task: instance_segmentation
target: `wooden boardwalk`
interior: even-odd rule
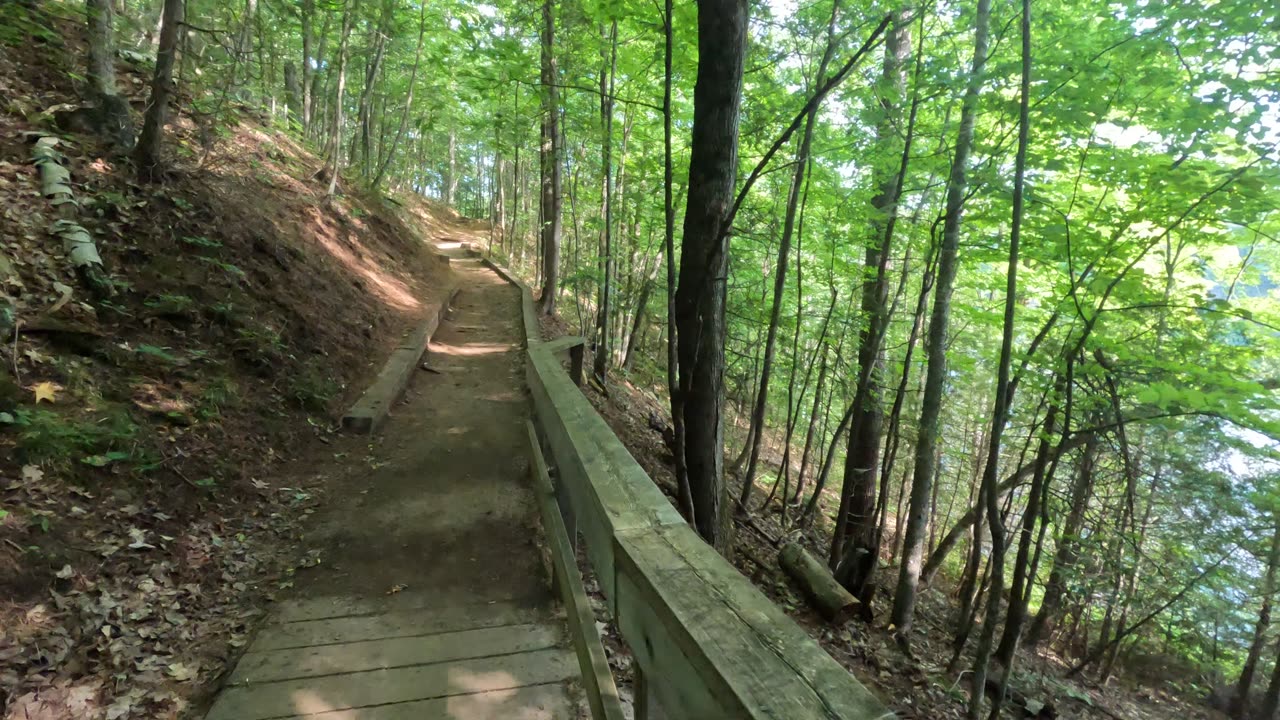
[[[519,292],[475,260],[459,257],[452,262],[463,293],[431,344],[430,364],[438,373],[416,372],[405,403],[398,403],[371,450],[365,438],[348,438],[351,457],[370,452],[375,462],[346,463],[307,541],[325,550],[323,564],[300,575],[293,599],[278,604],[237,664],[206,716],[206,720],[559,720],[584,717],[579,668],[563,612],[554,601],[543,562],[541,527],[530,477],[526,421],[530,413],[524,382]]]
[[[364,608],[334,602],[293,604],[277,613],[240,660],[206,720],[264,720],[280,718],[326,720],[559,720],[578,716],[566,684],[578,676],[577,660],[568,644],[562,620],[512,605],[497,604],[452,611],[429,609],[359,614]]]

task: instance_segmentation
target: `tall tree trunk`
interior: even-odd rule
[[[310,88],[311,98],[310,104],[311,120],[309,131],[312,138],[320,137],[329,110],[323,107],[324,95],[324,87],[328,73],[322,73],[317,70],[325,56],[328,42],[329,29],[332,18],[332,14],[327,11],[324,15],[324,22],[321,28],[313,62],[311,86]]]
[[[973,144],[975,124],[986,66],[990,0],[978,0],[977,24],[973,59],[962,107],[960,124],[949,176],[943,238],[940,248],[934,301],[926,343],[928,365],[918,433],[907,522],[904,537],[903,558],[892,615],[899,643],[905,647],[909,645],[926,535],[939,432],[943,389],[946,381],[946,337],[949,325],[951,297],[955,281],[961,220],[968,186],[967,167]]]
[[[288,119],[290,127],[300,127],[303,121],[302,114],[302,107],[301,88],[296,66],[291,59],[284,63],[283,70],[286,99],[286,106],[288,113]]]
[[[1261,711],[1258,717],[1264,720],[1272,720],[1280,709],[1280,637],[1276,643],[1276,660],[1270,681],[1265,692]]]
[[[686,464],[683,400],[680,392],[676,289],[677,285],[677,271],[674,245],[675,227],[675,212],[673,194],[672,103],[673,29],[673,0],[664,0],[664,61],[663,116],[664,152],[663,178],[664,198],[664,241],[666,252],[667,352],[666,374],[673,426],[673,441],[672,445],[680,508],[685,518],[696,526],[695,505]],[[731,193],[734,179],[731,174],[728,184]],[[736,162],[736,151],[732,156]]]
[[[360,129],[359,144],[360,153],[359,166],[360,173],[367,181],[372,175],[372,116],[373,112],[372,97],[382,65],[391,20],[392,4],[384,0],[378,23],[373,29],[373,50],[369,58],[358,104],[358,124]]]
[[[818,423],[828,371],[828,358],[826,346],[821,337],[814,354],[818,357],[819,369],[814,398],[801,455],[795,490],[792,496],[784,498],[785,502],[794,505],[798,504],[805,490],[806,478],[815,431]],[[825,336],[830,318],[833,314],[839,291],[831,287],[832,300],[823,329],[822,336]]]
[[[1079,556],[1079,539],[1093,487],[1097,440],[1091,436],[1085,447],[1072,487],[1069,508],[1060,535],[1055,543],[1057,549],[1053,565],[1046,583],[1040,609],[1028,631],[1027,644],[1031,649],[1037,647],[1043,638],[1046,630],[1052,631],[1051,623],[1055,622],[1065,596],[1068,576],[1073,572]]]
[[[739,509],[744,512],[749,511],[750,495],[753,487],[763,433],[769,388],[775,351],[777,331],[780,319],[792,242],[813,137],[817,114],[816,108],[806,116],[803,133],[796,152],[793,174],[787,197],[783,230],[778,250],[772,301],[759,382],[751,419],[754,432],[750,434],[750,449],[739,502]],[[832,4],[831,18],[828,24],[826,42],[814,83],[814,87],[821,87],[825,81],[827,69],[835,49],[836,41],[835,27],[839,9],[839,0]]]
[[[168,105],[174,92],[173,73],[184,4],[183,0],[164,0],[162,12],[156,63],[148,104],[139,140],[135,150],[135,161],[140,182],[153,182],[158,180],[161,173],[161,159],[164,131],[168,116]]]
[[[312,118],[313,101],[312,88],[314,32],[315,0],[302,0],[300,13],[303,57],[302,62],[301,85],[302,96],[301,119],[304,137],[310,129]]]
[[[987,610],[975,657],[969,712],[970,720],[978,720],[985,694],[988,665],[994,642],[1004,588],[1003,579],[1006,548],[1006,534],[999,503],[999,463],[1002,435],[1009,418],[1014,391],[1010,383],[1018,290],[1017,277],[1024,204],[1029,124],[1031,55],[1030,0],[1022,0],[1021,31],[1021,96],[1018,147],[1016,155],[1002,340],[997,379],[990,446],[983,481],[991,540],[991,580]],[[991,720],[998,720],[1013,669],[1007,665],[1000,687],[992,702]],[[1044,472],[1039,472],[1038,484],[1034,478],[1027,514],[1034,519],[1039,499],[1036,494],[1042,490]],[[1012,631],[1012,649],[1016,650],[1019,628],[1013,627]],[[985,25],[987,20],[980,16],[979,25]],[[1019,596],[1022,588],[1015,588]]]
[[[344,8],[339,53],[339,57],[333,126],[330,130],[331,159],[329,185],[326,193],[330,198],[336,194],[339,173],[341,166],[341,137],[343,122],[343,102],[345,93],[349,40],[352,28],[353,18],[358,8],[359,0],[347,0]]]
[[[396,153],[400,142],[406,130],[409,117],[412,109],[417,76],[421,60],[424,36],[427,4],[422,2],[419,12],[419,25],[414,62],[411,70],[407,94],[397,130],[392,139],[390,147],[385,154],[371,183],[371,187],[376,190],[380,185],[383,177],[386,172]],[[499,161],[496,157],[494,171],[498,173],[497,184],[501,183],[501,176],[499,166]],[[495,194],[495,209],[500,206]],[[493,224],[492,219],[490,225],[492,233]]]
[[[883,361],[883,342],[888,323],[888,268],[903,174],[879,170],[877,193],[872,199],[872,231],[866,244],[861,303],[863,317],[858,357],[859,368],[843,478],[841,497],[829,558],[838,580],[859,600],[863,620],[871,621],[880,543],[876,513],[876,492],[884,411],[879,391]],[[877,124],[877,143],[887,155],[897,141],[895,121],[900,114],[906,85],[905,63],[911,48],[910,29],[904,11],[894,11],[892,28],[887,36],[881,82],[880,120]],[[900,168],[905,169],[905,152]]]
[[[657,274],[662,264],[663,258],[660,251],[650,271],[646,272],[645,277],[640,289],[632,324],[628,339],[625,344],[625,351],[623,363],[623,369],[629,371],[639,350],[644,327],[647,319],[647,308],[652,291],[656,281]]]
[[[258,0],[245,0],[243,17],[241,18],[240,25],[235,42],[235,63],[232,70],[231,83],[238,88],[237,92],[243,99],[247,99],[247,86],[252,77],[252,74],[248,57],[251,53],[251,43],[253,30],[256,22],[258,9]]]
[[[885,448],[880,470],[881,475],[880,486],[885,487],[894,470],[901,442],[901,418],[911,382],[911,373],[915,353],[928,304],[928,296],[933,282],[935,267],[932,243],[927,254],[923,277],[907,339],[899,382],[896,388],[893,403],[889,414],[886,432]],[[911,471],[907,470],[903,473],[897,511],[895,515],[895,538],[894,555],[895,559],[902,546],[902,530],[905,515],[902,511],[902,500],[910,483]],[[929,526],[930,544],[936,523],[932,509],[936,507],[936,488],[932,496]],[[904,279],[911,269],[910,252],[905,256],[903,268]]]
[[[1280,564],[1280,524],[1278,524],[1273,533],[1262,585],[1262,603],[1255,628],[1254,635],[1233,696],[1229,705],[1228,714],[1233,718],[1241,720],[1245,717],[1248,706],[1248,699],[1256,669],[1271,621],[1273,598],[1275,594],[1277,569]]]
[[[695,90],[689,178],[679,278],[675,301],[679,359],[679,391],[685,438],[683,450],[698,532],[723,554],[731,550],[731,528],[723,466],[723,394],[726,283],[730,213],[733,205],[737,166],[738,132],[748,16],[748,0],[702,0],[698,5],[698,34],[699,58]]]
[[[117,151],[126,152],[134,146],[134,131],[127,101],[118,94],[116,83],[114,63],[115,47],[113,28],[113,14],[110,0],[86,0],[88,52],[88,82],[90,92],[98,106],[95,118],[97,130],[108,138]]]
[[[442,202],[449,207],[453,207],[457,188],[457,160],[456,131],[451,122],[447,137],[447,163],[442,184]],[[516,187],[513,193],[516,204],[520,195]],[[518,163],[518,146],[517,148],[517,165]],[[514,208],[518,210],[518,204]]]
[[[617,62],[617,22],[616,17],[611,23],[609,31],[606,35],[607,49],[603,58],[600,79],[600,111],[603,140],[601,148],[602,182],[602,212],[603,224],[600,243],[600,264],[602,276],[597,305],[596,332],[596,345],[593,358],[593,373],[602,385],[606,383],[610,356],[610,317],[613,288],[613,206],[614,178],[612,164],[613,110],[614,84]]]
[[[557,72],[554,51],[554,13],[553,0],[544,0],[541,46],[541,76],[543,107],[541,147],[541,205],[542,223],[541,227],[543,282],[539,308],[544,315],[554,315],[559,286],[559,264],[562,229],[561,152],[561,138],[558,127]]]
[[[1047,411],[1035,460],[1031,485],[1028,493],[1019,536],[1019,543],[1010,587],[1009,604],[1003,632],[995,654],[997,661],[1008,670],[1012,664],[1021,636],[1030,597],[1027,590],[1035,575],[1029,575],[1031,552],[1036,521],[1039,517],[1039,510],[1050,481],[1049,459],[1052,448],[1051,436],[1055,433],[1059,409],[1055,398]],[[1059,396],[1064,392],[1066,379],[1058,381],[1054,393]],[[1069,425],[1069,417],[1064,424]]]

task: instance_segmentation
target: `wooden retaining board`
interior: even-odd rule
[[[402,396],[428,345],[447,311],[459,292],[457,287],[446,293],[445,301],[429,304],[424,322],[408,334],[392,353],[371,385],[341,419],[341,426],[347,430],[370,433],[376,431],[387,418],[394,403]]]

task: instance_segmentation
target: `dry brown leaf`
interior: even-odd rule
[[[55,402],[56,396],[61,387],[54,383],[48,381],[44,381],[35,385],[31,389],[34,394],[36,405],[42,401]]]

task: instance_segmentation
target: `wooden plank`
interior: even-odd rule
[[[328,645],[265,651],[250,651],[242,657],[228,682],[232,685],[267,682],[442,662],[539,650],[556,647],[564,640],[563,631],[547,624],[520,625]]]
[[[542,342],[541,349],[551,353],[556,353],[566,351],[574,347],[585,345],[585,338],[578,336],[563,336],[555,339]]]
[[[583,683],[594,720],[623,720],[623,709],[596,624],[594,614],[577,566],[577,561],[555,499],[555,492],[533,423],[526,422],[531,447],[533,479],[545,533],[553,559],[556,584],[568,613],[570,633],[578,658]]]
[[[635,720],[666,720],[666,716],[657,697],[652,684],[648,681],[647,676],[639,664],[634,664],[633,669],[633,684],[634,712]]]
[[[503,624],[515,624],[550,618],[550,614],[508,602],[500,602],[478,608],[472,606],[440,607],[437,599],[427,595],[401,593],[389,596],[384,595],[362,598],[353,598],[349,596],[313,597],[284,600],[275,605],[267,622],[277,624],[391,613],[413,613],[417,611],[427,611],[444,625],[452,624],[452,629],[466,629],[476,618],[496,616],[503,619]]]
[[[469,694],[426,700],[291,716],[280,720],[566,720],[577,716],[564,684],[547,684],[513,689]]]
[[[399,637],[419,636],[453,631],[524,624],[537,618],[536,611],[504,606],[481,605],[444,612],[421,611],[388,613],[377,615],[342,617],[265,626],[253,642],[249,651],[262,651],[345,643]]]
[[[691,718],[668,698],[682,698],[697,692],[707,692],[717,707],[715,717],[875,720],[894,717],[881,703],[765,596],[687,527],[660,527],[651,532],[633,532],[618,539],[619,625],[633,650],[639,643],[653,648],[647,655],[637,654],[665,708]],[[670,664],[688,661],[690,673],[672,672]]]
[[[506,690],[567,680],[576,675],[576,662],[572,653],[564,649],[550,649],[526,653],[437,664],[388,669],[225,688],[205,720],[262,720],[413,701]]]

